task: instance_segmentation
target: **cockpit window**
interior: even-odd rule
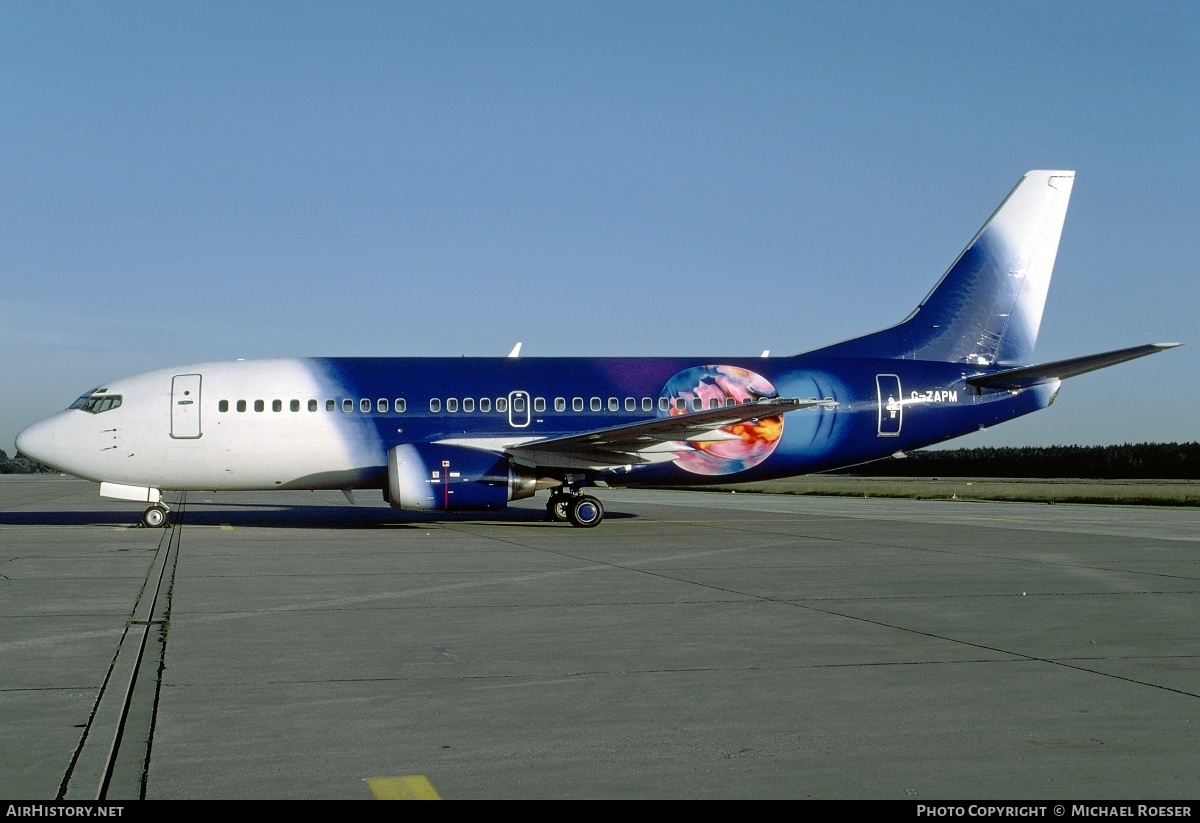
[[[122,403],[121,395],[89,394],[81,397],[68,408],[73,410],[77,409],[93,414],[99,414],[120,407]]]
[[[93,395],[106,393],[106,389],[104,390],[97,388],[86,393],[80,397],[68,407],[68,410],[76,410],[82,408],[85,403],[91,399]]]

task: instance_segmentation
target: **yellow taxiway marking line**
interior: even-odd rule
[[[440,796],[425,776],[421,775],[408,775],[410,776],[365,778],[364,781],[375,798],[381,800],[441,800]]]
[[[222,530],[233,530],[233,526],[227,523],[222,523],[219,528]]]

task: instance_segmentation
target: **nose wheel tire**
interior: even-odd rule
[[[141,525],[148,528],[160,528],[165,527],[168,523],[168,509],[160,505],[155,505],[146,509],[141,518]]]
[[[589,528],[597,526],[604,519],[604,510],[602,504],[597,498],[587,495],[582,495],[571,500],[568,512],[569,521],[574,527]]]

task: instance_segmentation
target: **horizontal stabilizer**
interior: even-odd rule
[[[1182,343],[1159,343],[1139,346],[1097,354],[1043,364],[1024,367],[966,378],[965,382],[975,387],[1014,390],[1063,379],[1103,368],[1179,346]]]

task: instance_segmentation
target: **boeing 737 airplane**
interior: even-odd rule
[[[778,478],[845,467],[940,442],[1050,406],[1065,378],[1153,353],[1177,344],[1150,344],[1036,366],[1032,356],[1075,173],[1043,170],[1026,174],[916,309],[899,325],[803,354],[777,358],[325,358],[209,363],[163,370],[103,383],[64,410],[22,431],[15,442],[21,455],[97,483],[103,496],[146,502],[143,526],[168,525],[164,490],[339,490],[378,489],[397,510],[495,510],[548,489],[547,518],[581,527],[597,526],[605,516],[602,503],[584,489],[622,484],[705,484]]]

